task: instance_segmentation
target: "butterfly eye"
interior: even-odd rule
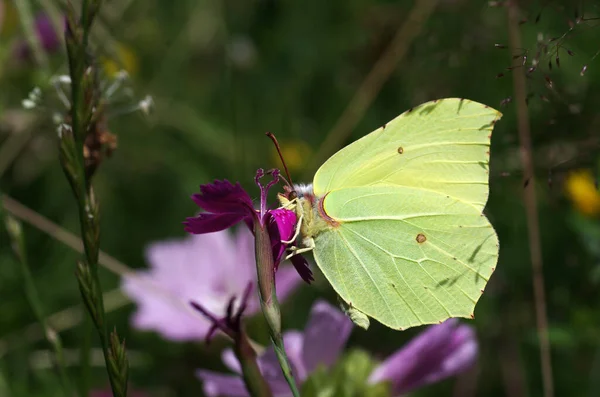
[[[298,195],[296,191],[294,190],[293,190],[289,192],[288,197],[288,198],[290,201],[295,199],[298,198]]]

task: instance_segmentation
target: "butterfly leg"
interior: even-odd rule
[[[286,260],[292,257],[292,256],[311,251],[315,248],[315,244],[313,239],[311,237],[309,240],[304,240],[309,242],[306,247],[301,248],[293,246],[288,249],[291,251],[290,254],[285,257],[285,261]]]
[[[291,239],[286,241],[284,240],[280,241],[285,244],[290,244],[296,240],[300,232],[301,226],[304,215],[302,214],[298,220],[296,224],[295,233]]]

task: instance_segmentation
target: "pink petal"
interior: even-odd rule
[[[226,213],[232,213],[253,216],[254,213],[252,200],[248,194],[239,183],[233,184],[226,180],[221,181],[216,180],[211,184],[205,184],[200,186],[200,193],[192,195],[192,198],[198,206],[208,212],[219,214]]]
[[[304,332],[303,362],[306,369],[309,373],[316,369],[320,365],[324,365],[327,367],[333,365],[341,353],[353,328],[353,324],[349,318],[343,313],[325,301],[318,301],[312,308],[309,321]]]
[[[469,326],[459,326],[457,319],[451,319],[439,325],[431,326],[386,360],[370,375],[369,382],[374,383],[385,381],[391,381],[395,392],[401,394],[422,386],[459,373],[469,368],[475,361],[477,354],[477,343],[473,331],[469,332]]]
[[[256,271],[254,255],[254,237],[246,227],[240,227],[234,236],[226,231],[190,236],[180,239],[150,244],[146,251],[147,260],[151,269],[137,271],[135,276],[124,276],[122,285],[123,291],[137,304],[138,308],[132,319],[133,326],[138,329],[157,332],[167,339],[176,341],[203,340],[212,323],[188,308],[190,301],[198,302],[219,317],[224,316],[227,303],[233,296],[237,297],[236,306],[240,304],[239,300],[249,282],[256,284]],[[290,266],[277,271],[276,277],[279,298],[282,302],[301,282]],[[248,303],[244,316],[251,316],[260,310],[259,302],[255,291]]]
[[[188,217],[183,223],[185,226],[184,230],[189,233],[196,234],[201,234],[217,232],[231,227],[243,220],[247,216],[245,215],[230,213],[223,214],[201,213],[195,217]]]

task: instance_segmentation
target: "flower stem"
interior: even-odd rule
[[[271,244],[269,234],[267,228],[261,225],[259,221],[254,222],[255,242],[255,250],[259,291],[261,307],[264,316],[268,324],[270,336],[274,347],[275,352],[284,376],[291,390],[294,397],[301,397],[293,376],[291,366],[284,347],[284,343],[281,331],[281,316],[280,309],[276,294],[275,283],[275,272]]]
[[[71,382],[67,373],[62,343],[58,333],[48,325],[44,314],[43,305],[34,282],[27,258],[25,247],[25,241],[20,222],[8,214],[5,219],[8,233],[10,237],[12,247],[15,254],[20,265],[24,282],[24,287],[26,296],[36,318],[42,327],[47,340],[54,353],[55,363],[63,391],[63,394],[68,397],[73,396]]]
[[[241,319],[243,313],[247,306],[247,301],[251,292],[252,284],[249,284],[242,298],[241,304],[238,311],[235,315],[228,310],[227,318],[220,319],[204,307],[199,303],[194,301],[190,302],[191,306],[199,312],[211,322],[214,330],[219,329],[232,339],[234,343],[234,352],[241,366],[243,380],[248,391],[252,397],[271,397],[273,396],[269,386],[261,372],[257,362],[257,355],[244,329]],[[232,308],[235,297],[232,297],[228,306]],[[207,343],[210,339],[212,334],[210,330],[206,337]]]
[[[244,332],[235,341],[234,352],[241,365],[243,380],[251,396],[256,397],[272,397],[272,393],[268,385],[261,372],[256,360],[256,354]]]
[[[294,397],[299,397],[300,393],[295,382],[286,352],[283,343],[283,339],[280,334],[279,338],[272,338],[273,343],[275,352],[284,376],[291,390]]]

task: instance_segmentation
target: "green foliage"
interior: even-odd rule
[[[321,367],[314,372],[303,384],[301,392],[302,397],[391,397],[389,385],[382,383],[372,385],[367,382],[370,375],[376,365],[367,352],[358,349],[354,349],[347,352],[336,364],[333,368],[327,369]]]

